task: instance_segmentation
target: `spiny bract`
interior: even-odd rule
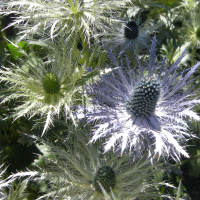
[[[14,26],[18,28],[20,37],[19,40],[22,40],[40,31],[46,32],[52,40],[56,37],[62,35],[66,35],[73,40],[73,35],[76,34],[81,36],[82,43],[86,41],[90,45],[90,38],[94,37],[95,33],[100,31],[104,34],[106,33],[108,28],[108,24],[112,25],[121,21],[117,18],[120,12],[115,12],[120,10],[126,6],[126,2],[132,4],[130,0],[121,1],[119,0],[114,1],[110,0],[66,0],[52,0],[48,1],[40,0],[34,1],[36,0],[6,0],[1,2],[0,9],[0,14],[5,15],[14,14],[18,17],[13,20],[13,22],[6,27]]]

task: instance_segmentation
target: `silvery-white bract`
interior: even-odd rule
[[[158,154],[160,156],[169,156],[178,161],[181,154],[188,158],[188,155],[183,146],[187,138],[194,137],[187,132],[187,119],[191,119],[200,120],[200,118],[192,109],[196,104],[200,103],[191,87],[188,87],[192,82],[191,76],[200,64],[200,62],[188,70],[181,70],[179,63],[184,56],[186,49],[183,53],[172,66],[168,66],[164,60],[160,62],[156,61],[156,38],[154,36],[149,57],[149,62],[145,61],[141,63],[137,55],[135,55],[137,61],[134,65],[138,67],[137,70],[130,67],[128,57],[126,61],[127,66],[118,63],[115,57],[107,47],[106,48],[115,67],[112,73],[101,76],[101,81],[92,85],[88,92],[93,98],[93,102],[94,108],[92,112],[90,111],[87,117],[89,122],[94,122],[97,124],[90,142],[93,142],[101,138],[105,139],[104,147],[105,153],[112,148],[117,151],[123,153],[125,149],[129,149],[130,153],[135,153],[137,157],[147,148],[150,155]]]

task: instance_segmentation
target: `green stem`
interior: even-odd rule
[[[169,62],[171,65],[172,63],[173,57],[175,53],[176,50],[175,49],[170,57]]]
[[[180,167],[180,166],[192,161],[198,159],[200,156],[200,154],[196,154],[198,155],[193,156],[188,159],[181,161],[181,163],[174,166],[179,167]]]
[[[193,47],[192,50],[192,55],[191,62],[191,66],[195,65],[194,64],[194,57],[196,52],[196,48]]]
[[[89,64],[90,53],[89,48],[87,41],[84,36],[83,30],[81,29],[79,33],[81,40],[83,48],[83,53],[84,59],[86,62],[86,66],[90,65]]]
[[[6,34],[5,31],[0,31],[1,35],[0,38],[4,39],[2,41],[2,45],[1,46],[2,48],[8,45],[10,43],[4,38],[6,38]]]

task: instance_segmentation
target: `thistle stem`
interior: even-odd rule
[[[84,36],[83,30],[81,29],[79,33],[80,36],[83,49],[83,53],[84,59],[86,63],[86,67],[87,66],[89,65],[89,61],[90,55],[89,57],[90,53],[89,48],[87,41]]]
[[[194,57],[196,52],[196,48],[192,47],[192,52],[191,65],[192,67],[194,64]]]

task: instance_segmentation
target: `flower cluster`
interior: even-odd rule
[[[0,140],[5,156],[0,152],[0,196],[5,199],[63,199],[114,200],[179,199],[180,184],[176,198],[174,194],[175,187],[162,180],[176,168],[171,167],[172,163],[179,161],[184,157],[189,158],[189,152],[187,148],[188,140],[197,136],[189,130],[192,121],[200,121],[196,106],[200,104],[199,91],[198,69],[200,62],[195,62],[200,58],[199,45],[200,38],[199,3],[195,0],[184,0],[170,12],[165,6],[171,6],[171,0],[162,5],[150,1],[114,0],[3,0],[0,5],[0,13],[2,17],[9,16],[13,18],[10,24],[5,25],[2,35],[6,35],[7,28],[14,27],[17,33],[15,40],[3,38],[5,45],[2,49],[4,57],[0,67],[0,102],[2,107],[0,117]],[[24,146],[14,147],[17,142],[30,146],[31,155],[34,150],[42,154],[36,158],[31,158],[29,164],[12,167],[18,173],[9,174],[8,162],[17,162],[17,158]],[[38,188],[34,198],[30,193],[32,185],[37,184]],[[27,166],[30,170],[23,172],[22,166]],[[23,177],[23,182],[17,179]],[[4,170],[2,163],[6,163]],[[10,156],[15,159],[6,159]],[[177,39],[173,34],[178,34]],[[186,54],[188,59],[183,59]],[[3,180],[3,175],[8,176]],[[182,11],[186,13],[184,18]],[[198,159],[198,155],[193,158]],[[187,41],[183,42],[186,37]]]

